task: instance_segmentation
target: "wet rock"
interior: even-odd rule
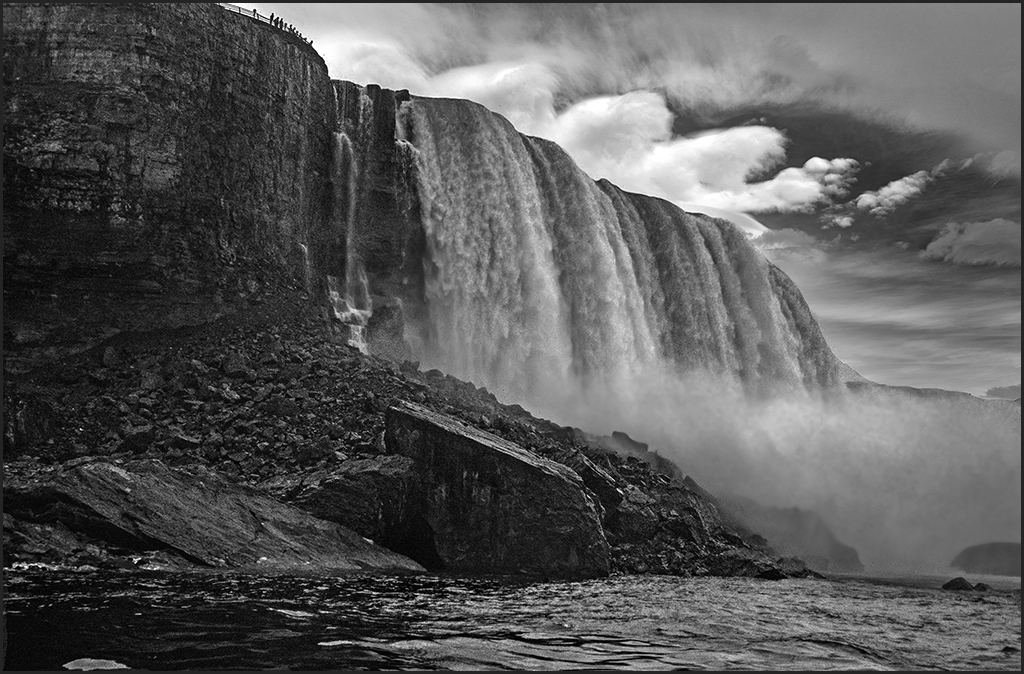
[[[289,383],[300,379],[308,375],[311,367],[305,363],[290,363],[281,367],[277,375],[277,380],[284,383]]]
[[[962,577],[957,577],[942,585],[942,589],[954,591],[972,591],[976,588],[974,585]]]
[[[304,444],[295,451],[295,460],[301,465],[307,466],[315,464],[334,455],[334,443],[325,436],[315,441]]]
[[[202,443],[201,439],[196,437],[184,434],[179,432],[172,434],[168,441],[171,447],[182,450],[198,449]]]
[[[415,490],[418,482],[413,459],[398,454],[362,458],[344,459],[336,466],[305,476],[280,476],[260,485],[269,493],[319,518],[341,524],[374,541],[392,549],[408,548],[409,538],[417,533],[406,530],[405,521],[408,517],[410,496]]]
[[[221,364],[221,369],[224,374],[229,377],[248,381],[252,381],[256,379],[256,374],[250,363],[248,357],[241,353],[237,352],[231,352],[226,356]]]
[[[618,431],[613,431],[611,436],[613,440],[629,451],[637,453],[644,453],[648,451],[649,445],[645,443],[634,440],[626,433]]]
[[[24,452],[39,444],[52,439],[56,432],[58,420],[54,406],[44,398],[28,395],[5,395],[4,416],[4,456],[10,457]]]
[[[406,553],[436,568],[465,573],[513,573],[563,577],[603,576],[609,573],[609,550],[596,507],[579,476],[567,467],[538,456],[510,442],[413,403],[401,401],[387,409],[385,424],[387,452],[412,458],[421,481],[417,493],[410,498],[410,509],[406,514],[406,525],[421,532],[418,549]]]
[[[128,452],[137,454],[145,452],[156,441],[156,428],[151,424],[136,426],[130,426],[125,429],[123,433],[123,440],[119,443],[117,451]]]
[[[272,395],[260,405],[261,411],[268,415],[276,417],[289,417],[298,414],[302,409],[301,405],[296,401],[281,395]]]
[[[104,349],[102,356],[102,362],[105,367],[112,368],[116,368],[122,364],[123,360],[118,351],[113,346],[109,346]]]
[[[617,509],[623,498],[623,494],[619,487],[618,481],[610,474],[591,460],[581,452],[572,450],[555,453],[552,457],[561,463],[571,468],[580,476],[584,483],[598,498],[605,512],[611,512]]]
[[[164,378],[159,373],[149,370],[142,372],[141,377],[140,388],[147,391],[150,391],[158,389],[164,386],[165,382]]]
[[[59,532],[70,531],[73,538],[101,542],[103,546],[139,551],[168,550],[198,566],[233,568],[253,571],[277,569],[367,572],[422,571],[416,562],[369,542],[349,529],[314,517],[291,506],[285,505],[250,487],[231,483],[215,472],[201,467],[171,468],[156,460],[138,460],[120,464],[102,460],[67,469],[56,469],[10,480],[4,487],[4,506],[14,519]]]

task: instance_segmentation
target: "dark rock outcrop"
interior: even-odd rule
[[[974,585],[962,577],[957,577],[947,582],[942,585],[942,589],[954,591],[974,591]]]
[[[619,431],[613,431],[611,436],[599,436],[596,440],[599,444],[622,456],[632,456],[638,458],[647,463],[656,471],[675,478],[681,479],[685,477],[680,468],[672,461],[649,449],[649,444],[632,439],[627,433]]]
[[[323,58],[299,37],[210,3],[5,3],[3,7],[4,66],[3,235],[5,366],[23,369],[87,347],[122,330],[149,329],[200,323],[240,309],[280,287],[300,288],[321,280],[328,261],[333,188],[331,178],[336,117],[333,88]]]
[[[596,506],[578,474],[567,467],[534,454],[513,443],[417,404],[401,401],[388,409],[386,419],[386,450],[413,459],[421,485],[409,503],[409,515],[422,530],[419,550],[407,550],[407,554],[428,563],[434,556],[447,571],[482,573],[519,573],[557,577],[589,577],[609,574],[609,550]]]
[[[368,541],[352,531],[276,501],[250,487],[233,484],[215,471],[198,467],[171,468],[156,460],[116,462],[101,459],[23,476],[5,474],[4,496],[5,518],[5,556],[25,560],[74,557],[75,552],[86,552],[97,558],[106,553],[123,558],[159,552],[195,566],[269,571],[394,572],[423,571],[422,567],[411,560]]]
[[[957,577],[945,583],[941,586],[943,590],[956,591],[968,591],[987,592],[992,590],[991,586],[984,583],[973,584],[962,577]]]
[[[408,501],[418,480],[413,459],[395,454],[348,459],[333,467],[320,469],[305,475],[288,474],[273,478],[259,485],[266,491],[322,519],[339,523],[388,548],[399,549],[403,547],[403,526],[409,511]]]
[[[781,554],[800,558],[817,570],[860,573],[864,568],[856,549],[839,541],[823,519],[814,512],[794,507],[786,508],[766,507],[749,499],[735,497],[719,500],[739,525],[765,538],[770,545]]]
[[[993,542],[969,547],[960,552],[951,563],[952,567],[971,573],[1013,576],[1021,576],[1021,544],[1008,542]]]
[[[608,538],[613,547],[613,566],[618,571],[626,573],[653,573],[679,575],[701,575],[746,576],[770,579],[809,575],[805,565],[797,562],[782,563],[771,548],[754,540],[748,540],[723,517],[714,499],[689,477],[681,481],[650,470],[644,462],[634,458],[625,462],[641,469],[647,479],[640,481],[635,473],[623,487],[624,497],[621,504],[607,516]],[[782,572],[783,565],[793,573]]]

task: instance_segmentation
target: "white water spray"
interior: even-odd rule
[[[796,285],[754,248],[743,231],[728,221],[690,214],[664,200],[627,193],[605,181],[592,182],[557,145],[518,134],[506,120],[469,101],[415,98],[407,107],[418,166],[420,204],[427,241],[425,343],[416,345],[422,362],[488,388],[506,401],[523,403],[536,414],[599,433],[620,430],[649,443],[714,492],[753,496],[768,506],[810,508],[823,515],[843,541],[859,549],[867,565],[923,569],[943,565],[960,547],[990,540],[1020,540],[1019,406],[1016,431],[984,416],[974,406],[869,391],[864,395],[851,395],[843,384],[858,377],[832,354]]]
[[[335,155],[334,168],[336,185],[345,185],[345,192],[336,191],[337,201],[344,195],[346,207],[336,207],[336,213],[344,213],[344,222],[336,225],[344,228],[346,240],[345,278],[342,282],[335,276],[327,275],[328,298],[332,306],[334,318],[348,329],[347,343],[367,354],[366,327],[372,312],[372,305],[366,273],[356,248],[355,235],[355,223],[358,195],[358,166],[351,142],[344,132],[335,133]]]

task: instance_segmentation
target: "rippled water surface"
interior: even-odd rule
[[[957,593],[938,590],[942,578],[888,583],[862,579],[778,581],[628,576],[581,582],[532,582],[428,576],[380,577],[255,576],[167,573],[65,572],[24,570],[5,572],[6,670],[56,670],[79,658],[109,660],[136,669],[684,669],[1020,669],[1020,578],[1003,585],[1017,592]]]

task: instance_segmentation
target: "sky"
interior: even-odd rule
[[[964,391],[980,396],[1019,398],[1021,377],[1021,190],[1021,4],[529,4],[472,4],[242,3],[292,23],[325,58],[331,78],[408,90],[415,95],[468,98],[506,116],[520,132],[557,141],[590,176],[738,223],[765,254],[796,281],[836,355],[865,377],[878,383]]]

